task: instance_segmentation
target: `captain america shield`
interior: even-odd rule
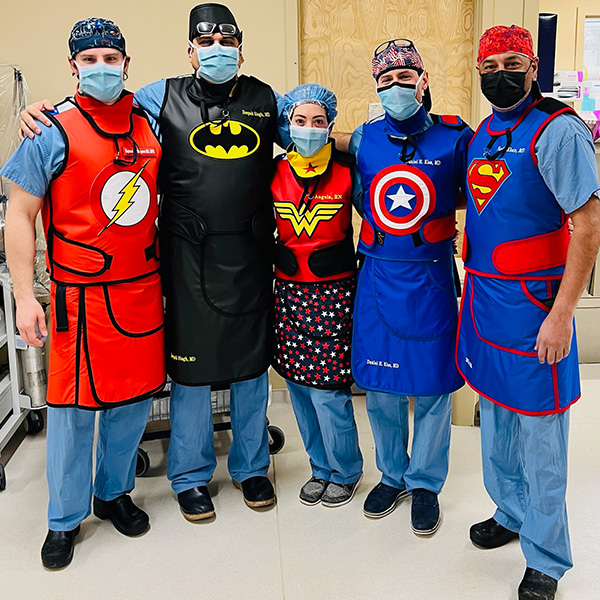
[[[370,189],[372,214],[375,224],[382,230],[393,235],[407,235],[418,231],[424,219],[432,213],[435,207],[436,196],[435,189],[431,180],[423,171],[409,165],[393,165],[379,172],[372,181]]]

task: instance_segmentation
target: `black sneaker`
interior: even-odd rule
[[[405,488],[396,488],[380,482],[371,490],[364,503],[363,512],[367,517],[374,518],[381,518],[391,513],[402,499],[406,498],[409,494]]]
[[[321,502],[322,497],[329,483],[328,481],[312,476],[309,481],[304,484],[300,491],[299,496],[300,502],[306,505],[311,506],[316,505]]]
[[[336,507],[344,505],[351,501],[355,493],[362,476],[354,482],[347,484],[341,484],[330,482],[323,495],[321,501],[322,505],[328,507]]]
[[[437,494],[425,489],[414,489],[412,493],[411,522],[413,532],[417,535],[426,536],[431,535],[437,531],[441,522],[441,514]]]
[[[518,596],[519,600],[554,600],[556,593],[558,584],[557,580],[539,571],[527,567],[523,579],[518,589]]]

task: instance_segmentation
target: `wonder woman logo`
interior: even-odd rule
[[[339,211],[343,207],[343,203],[327,204],[329,203],[318,203],[309,211],[304,204],[299,210],[292,202],[274,202],[275,210],[282,219],[290,221],[295,233],[299,237],[303,231],[306,231],[308,238],[312,236],[319,222],[331,220]]]

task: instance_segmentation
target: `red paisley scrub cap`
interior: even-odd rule
[[[508,26],[495,26],[485,31],[480,40],[477,61],[478,65],[486,58],[493,55],[511,52],[522,54],[532,59],[534,58],[533,43],[531,34],[528,30],[516,25]]]

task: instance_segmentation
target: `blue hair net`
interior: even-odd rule
[[[286,147],[291,143],[291,139],[289,135],[289,122],[294,109],[301,104],[310,103],[318,104],[324,107],[326,111],[330,126],[337,115],[337,100],[334,93],[321,85],[313,83],[308,83],[297,86],[283,96],[277,96],[278,106],[278,129],[281,140]]]

